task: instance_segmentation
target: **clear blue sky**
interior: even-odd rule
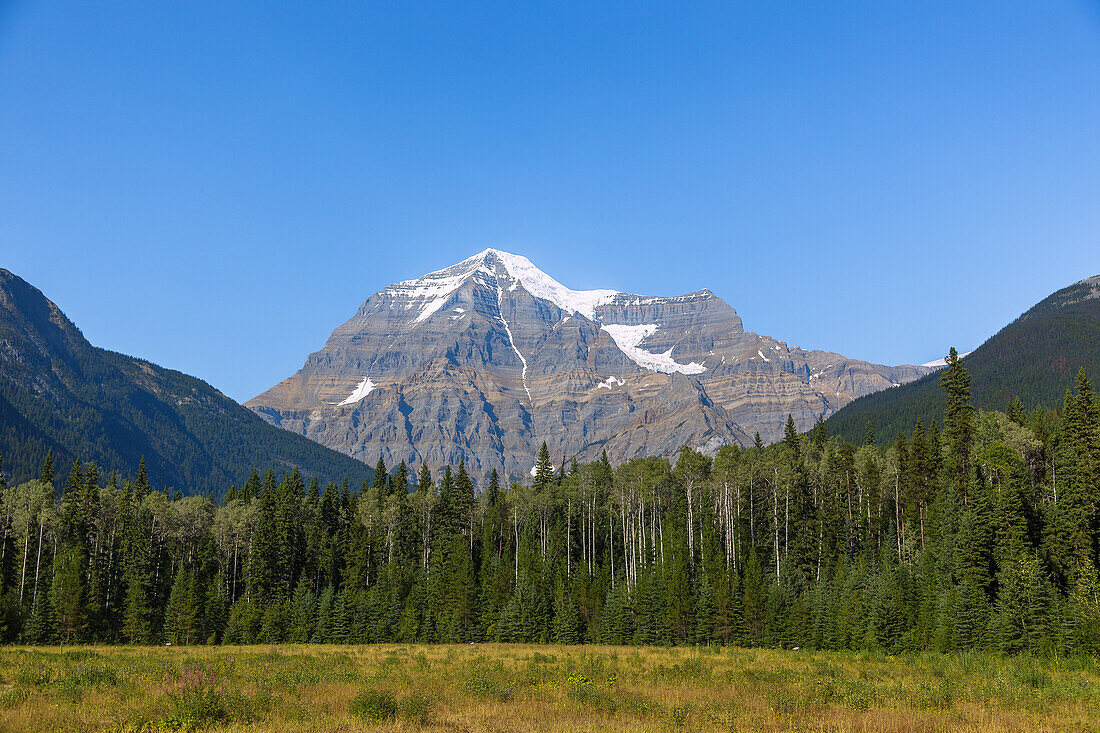
[[[391,282],[438,269],[491,246],[523,254],[568,286],[668,295],[709,287],[740,311],[747,328],[801,345],[885,363],[923,362],[941,356],[949,345],[971,349],[1045,294],[1100,270],[1100,4],[1094,2],[638,3],[406,3],[48,2],[0,1],[0,263],[36,285],[63,308],[93,342],[202,377],[242,401],[292,373],[366,297]]]

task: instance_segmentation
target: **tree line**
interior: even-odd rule
[[[823,423],[801,436],[790,419],[779,444],[723,447],[712,457],[685,447],[674,460],[642,457],[614,467],[606,460],[554,464],[544,444],[530,484],[503,485],[494,470],[478,488],[465,467],[386,467],[380,459],[372,481],[357,487],[304,481],[298,472],[253,474],[221,499],[167,493],[151,487],[143,463],[134,477],[103,476],[94,465],[74,462],[57,493],[52,456],[47,456],[38,480],[0,488],[0,638],[31,644],[86,642],[186,644],[432,642],[478,641],[668,645],[703,644],[901,651],[982,649],[1049,654],[1100,652],[1100,512],[1100,405],[1083,371],[1059,410],[1026,411],[1018,399],[1001,411],[976,411],[971,404],[969,376],[953,348],[941,376],[945,402],[943,426],[918,424],[883,448],[869,434],[858,447],[828,434]]]

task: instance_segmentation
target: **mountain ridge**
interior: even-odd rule
[[[1076,282],[1050,294],[1003,327],[962,359],[970,374],[973,402],[977,408],[1004,410],[1011,400],[1019,397],[1025,408],[1060,408],[1067,384],[1071,384],[1079,368],[1084,368],[1094,383],[1100,376],[1100,274]],[[933,420],[942,425],[943,403],[938,377],[924,376],[918,380],[894,389],[861,397],[828,418],[825,423],[831,431],[858,445],[868,428],[880,440],[891,440],[899,432],[909,432],[919,418],[927,427]]]
[[[614,460],[673,452],[683,445],[748,444],[757,430],[768,440],[779,439],[788,413],[803,427],[863,393],[908,381],[930,370],[919,366],[885,367],[822,351],[809,351],[745,330],[738,312],[707,288],[671,297],[646,296],[606,289],[572,291],[521,256],[490,248],[448,267],[387,286],[365,300],[350,319],[335,329],[322,348],[308,357],[301,370],[244,404],[271,422],[362,459],[450,464],[463,460],[475,470],[500,469],[512,477],[526,474],[543,439],[555,455],[584,460],[605,448]]]
[[[159,486],[177,488],[189,493],[221,493],[251,468],[301,468],[304,474],[336,480],[345,475],[356,482],[373,475],[369,467],[296,436],[271,427],[213,387],[195,377],[144,360],[91,345],[72,321],[39,290],[7,269],[0,269],[0,450],[6,471],[15,481],[36,477],[41,461],[51,449],[59,466],[76,459],[95,462],[102,470],[133,473],[144,456],[151,481]]]

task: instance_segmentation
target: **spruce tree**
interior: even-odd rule
[[[757,552],[754,547],[750,552],[746,564],[743,584],[743,598],[742,602],[746,639],[749,646],[757,646],[763,642],[766,617],[766,593],[762,569]]]
[[[42,465],[40,475],[41,480],[52,487],[55,479],[54,472],[54,462],[52,449],[49,449]]]
[[[970,452],[974,431],[974,411],[971,403],[970,376],[953,346],[946,358],[946,367],[941,373],[940,382],[946,393],[944,427],[944,432],[949,448],[948,471],[947,478],[954,483],[966,504],[966,492],[969,481]]]

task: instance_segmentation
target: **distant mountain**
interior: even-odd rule
[[[134,358],[92,346],[70,320],[38,290],[10,272],[0,268],[0,452],[8,479],[18,481],[36,476],[48,449],[54,452],[57,473],[63,476],[74,457],[95,462],[103,472],[116,469],[132,474],[144,455],[151,481],[158,487],[173,487],[187,492],[223,492],[233,482],[240,483],[252,467],[286,469],[297,465],[305,475],[337,480],[345,476],[357,483],[373,474],[367,465],[294,434],[273,427],[199,379]]]
[[[1064,394],[1082,366],[1095,382],[1100,376],[1100,276],[1095,276],[1057,291],[1030,309],[967,356],[963,361],[971,377],[973,400],[976,406],[987,409],[1003,409],[1017,396],[1028,410],[1038,406],[1053,408],[1061,406]],[[903,386],[856,399],[827,420],[829,430],[856,444],[861,441],[869,425],[880,441],[889,440],[899,432],[909,432],[919,417],[927,426],[934,420],[942,426],[943,400],[938,375],[933,374]]]
[[[444,465],[464,460],[476,472],[497,468],[515,478],[530,471],[542,440],[555,456],[589,461],[605,450],[616,463],[638,456],[671,454],[685,444],[708,449],[727,443],[747,443],[758,430],[766,442],[780,438],[788,413],[805,429],[858,396],[910,381],[931,370],[920,366],[887,367],[849,359],[831,352],[808,351],[744,330],[736,311],[707,289],[676,297],[639,296],[610,290],[573,291],[543,272],[524,257],[490,249],[443,270],[394,284],[369,297],[350,320],[335,330],[321,350],[309,356],[299,372],[246,403],[267,420],[360,459]]]

